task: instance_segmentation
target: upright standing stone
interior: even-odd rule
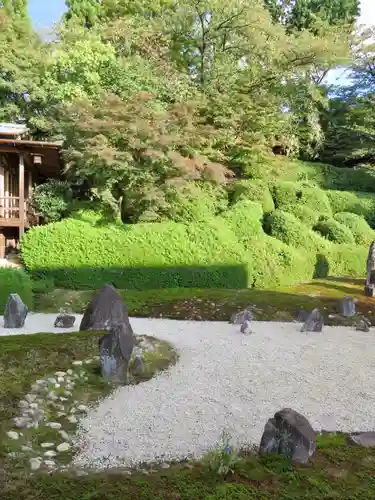
[[[243,310],[233,314],[231,316],[229,323],[237,325],[242,325],[245,321],[249,321],[249,322],[253,321],[254,317],[253,318],[252,306],[248,306]]]
[[[345,297],[340,301],[341,313],[342,315],[348,317],[355,316],[356,312],[355,302],[353,298],[348,296],[349,297]]]
[[[300,463],[306,463],[316,450],[315,432],[306,418],[297,412],[289,408],[286,408],[276,413],[273,418],[269,419],[265,426],[260,445],[259,454],[262,455],[269,453],[275,453],[290,459],[295,462]]]
[[[365,295],[372,298],[375,294],[375,239],[370,245],[367,259],[366,272]]]
[[[319,310],[320,309],[315,308],[310,314],[307,319],[303,325],[301,329],[301,332],[309,331],[310,332],[321,332],[324,324],[323,318]]]
[[[99,343],[100,357],[101,373],[104,378],[118,384],[126,384],[129,380],[129,364],[134,346],[134,339],[133,332],[126,328],[125,324],[119,324],[112,327],[109,333],[100,338]]]
[[[27,314],[28,314],[28,309],[21,299],[18,294],[9,294],[8,301],[4,313],[4,328],[21,328],[24,326]]]
[[[127,331],[133,333],[125,303],[115,288],[110,285],[105,285],[93,299],[86,309],[80,325],[80,331],[95,330],[99,331],[104,330],[110,330],[114,325],[124,324]]]

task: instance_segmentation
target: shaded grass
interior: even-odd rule
[[[68,399],[66,413],[69,413],[69,407],[79,404],[90,404],[107,395],[112,390],[112,386],[104,381],[100,374],[99,362],[92,359],[99,354],[98,341],[104,332],[85,332],[53,334],[20,335],[8,337],[2,337],[0,353],[0,467],[11,465],[13,469],[23,469],[31,455],[16,456],[15,459],[9,458],[8,453],[19,452],[21,444],[32,446],[33,450],[37,450],[42,442],[58,443],[64,441],[57,431],[43,425],[36,429],[21,429],[23,436],[18,440],[11,440],[5,435],[8,430],[15,430],[12,419],[20,415],[19,403],[30,390],[31,385],[39,379],[53,378],[56,371],[66,371],[73,368],[75,373],[80,373],[85,375],[75,380],[75,387],[71,391],[73,396]],[[141,376],[131,373],[134,384],[150,379],[157,371],[165,369],[176,360],[177,355],[168,343],[157,340],[155,344],[155,351],[144,353],[144,372]],[[56,409],[48,409],[49,420],[63,424],[63,430],[74,433],[77,425],[69,423],[64,416],[58,417]],[[91,358],[92,363],[76,367],[72,366],[73,361],[83,361]],[[63,386],[55,391],[58,396],[63,394]],[[67,454],[63,461],[69,461],[71,455]],[[150,342],[156,340],[151,337],[147,337]]]
[[[223,289],[166,289],[150,291],[121,291],[130,315],[142,317],[162,317],[174,319],[207,320],[228,321],[233,313],[251,304],[256,306],[255,313],[255,318],[259,320],[278,320],[291,321],[295,319],[297,310],[301,308],[309,310],[318,307],[324,314],[327,325],[332,321],[328,316],[333,313],[339,312],[338,305],[341,298],[347,295],[357,299],[357,311],[366,314],[370,319],[375,313],[375,300],[364,296],[364,279],[327,278],[297,285],[270,290],[256,289],[233,290]],[[36,309],[41,312],[55,312],[61,308],[74,312],[82,313],[93,296],[94,291],[81,291],[55,290],[48,293],[36,295]]]
[[[31,499],[50,500],[61,500],[66,499],[77,500],[100,499],[117,500],[123,498],[149,500],[247,500],[346,499],[367,500],[375,497],[375,450],[345,444],[345,436],[341,435],[324,434],[317,437],[318,444],[317,451],[309,465],[293,465],[287,460],[275,455],[260,457],[250,453],[243,453],[241,459],[234,467],[234,474],[224,478],[214,474],[200,462],[191,463],[189,470],[182,464],[173,465],[169,470],[157,470],[145,475],[140,472],[134,472],[129,476],[116,471],[93,474],[83,477],[77,477],[67,473],[57,473],[51,476],[38,474],[33,477],[7,478],[4,491],[8,500],[27,500]]]

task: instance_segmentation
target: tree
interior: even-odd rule
[[[18,18],[28,19],[28,4],[27,0],[3,0],[0,5],[0,8],[4,9],[7,15],[20,17]]]
[[[103,14],[103,5],[101,1],[95,0],[66,0],[67,11],[62,18],[67,22],[71,20],[77,21],[85,27],[90,28],[94,26],[96,22],[102,18]]]

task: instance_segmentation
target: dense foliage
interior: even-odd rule
[[[0,291],[0,315],[3,314],[10,293],[17,293],[22,299],[27,306],[31,308],[33,304],[32,283],[30,277],[24,272],[17,269],[7,268],[0,268],[0,280],[1,284]]]
[[[66,12],[51,39],[42,40],[33,30],[22,0],[3,3],[0,8],[0,120],[26,122],[37,139],[63,139],[67,178],[61,183],[48,182],[34,190],[32,204],[45,221],[53,224],[28,231],[22,249],[25,266],[35,275],[65,287],[88,288],[109,280],[130,288],[176,286],[272,286],[338,273],[363,274],[363,256],[375,228],[375,180],[371,163],[374,149],[374,99],[375,95],[373,29],[358,29],[359,0],[230,0],[181,0],[177,5],[169,0],[112,1],[68,0]],[[326,84],[329,71],[340,66],[348,67],[350,81],[338,87]]]

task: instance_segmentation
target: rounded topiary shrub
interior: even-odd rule
[[[296,197],[297,195],[297,204],[307,207],[322,214],[328,215],[332,215],[332,211],[329,200],[325,191],[317,187],[301,186],[301,188],[297,190]]]
[[[255,179],[253,180],[248,180],[238,181],[231,185],[231,193],[232,203],[237,204],[239,201],[248,200],[262,204],[261,205],[264,213],[267,214],[273,211],[275,207],[272,196],[267,183],[260,180]]]
[[[326,261],[329,275],[332,276],[340,276],[363,277],[365,272],[368,249],[369,248],[356,245],[330,244],[324,252],[324,257]]]
[[[315,266],[315,252],[309,252],[305,250],[298,250],[268,235],[262,237],[252,242],[251,249],[249,249],[249,269],[251,269],[250,277],[251,281],[250,285],[257,288],[274,288],[278,286],[285,286],[311,280],[314,276]]]
[[[367,193],[357,193],[345,191],[327,191],[327,195],[330,201],[332,208],[334,214],[344,212],[349,212],[364,216],[371,227],[375,228],[375,194]]]
[[[0,313],[2,316],[10,293],[17,293],[28,307],[32,309],[33,301],[32,282],[28,274],[21,270],[13,268],[0,268]]]
[[[325,191],[317,187],[308,186],[304,183],[298,183],[287,181],[283,181],[279,182],[276,182],[271,189],[274,202],[276,208],[288,212],[292,212],[294,206],[304,206],[320,214],[331,215],[332,211],[330,206],[330,202]]]
[[[294,205],[297,201],[297,193],[299,186],[297,183],[288,181],[275,182],[270,189],[273,199],[276,210],[277,209],[288,211],[290,206]]]
[[[302,248],[311,251],[317,251],[324,247],[326,244],[325,240],[304,225],[295,217],[291,214],[278,210],[269,215],[265,221],[264,228],[269,235],[295,248]]]
[[[355,241],[354,237],[350,229],[337,221],[333,219],[327,218],[323,218],[314,226],[314,230],[322,236],[330,241],[340,244],[353,244]]]
[[[296,204],[289,207],[289,212],[297,218],[301,223],[310,228],[312,228],[318,221],[321,215],[316,211],[306,206],[300,204]]]
[[[367,222],[363,216],[352,213],[346,212],[337,213],[334,217],[336,221],[345,226],[352,232],[355,242],[360,245],[369,245],[371,241],[375,239],[375,231],[369,226]]]
[[[254,239],[264,234],[262,225],[263,213],[261,205],[252,201],[244,200],[232,206],[222,217],[225,224],[233,231],[236,236],[238,241],[246,245]]]

